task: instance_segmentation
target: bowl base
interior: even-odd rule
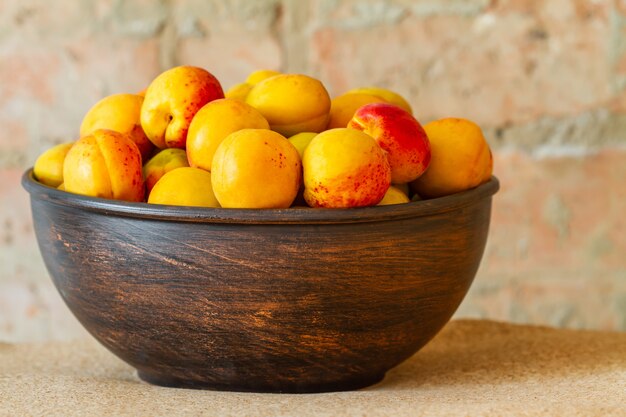
[[[344,380],[319,383],[309,383],[302,381],[290,384],[276,385],[270,381],[266,384],[259,384],[257,385],[248,383],[204,381],[182,379],[168,376],[156,375],[140,371],[138,371],[138,375],[141,380],[151,384],[165,387],[195,389],[201,389],[221,391],[246,392],[269,393],[315,393],[345,391],[355,390],[367,387],[382,381],[386,377],[384,373],[380,374],[359,376]]]

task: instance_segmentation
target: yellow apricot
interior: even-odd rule
[[[412,114],[412,109],[410,105],[405,98],[404,98],[399,94],[393,91],[384,88],[369,86],[371,87],[363,87],[350,90],[348,93],[359,93],[373,95],[379,97],[389,104],[394,104],[402,108],[408,112]]]
[[[207,104],[198,111],[191,122],[187,139],[187,154],[189,165],[211,171],[214,153],[219,145],[229,134],[245,128],[262,129],[269,129],[269,124],[259,111],[242,101],[233,99],[218,99]]]
[[[395,186],[390,186],[384,196],[382,200],[377,204],[378,206],[389,205],[402,204],[410,202],[409,198],[402,190]]]
[[[65,159],[63,170],[64,183],[66,191],[89,196],[130,201],[143,201],[144,195],[144,186],[142,172],[141,155],[137,146],[128,136],[114,131],[100,129],[78,140],[69,151]]]
[[[288,137],[301,132],[321,132],[327,125],[330,109],[330,98],[326,89],[319,80],[300,74],[283,74],[268,78],[260,82],[253,87],[246,98],[246,102],[257,109],[268,121],[271,129]]]
[[[243,83],[235,84],[229,89],[225,92],[225,98],[230,99],[237,99],[242,101],[246,101],[245,100],[250,90],[252,89],[253,85],[245,82]]]
[[[446,118],[428,123],[424,127],[430,142],[431,150],[431,159],[429,167],[423,175],[411,183],[411,188],[421,196],[431,198],[451,194],[475,187],[489,179],[491,175],[492,165],[491,153],[488,145],[479,126],[469,120],[457,118]]]
[[[348,124],[358,109],[364,105],[372,103],[382,103],[386,101],[382,98],[376,95],[361,93],[346,93],[331,100],[330,118],[326,129],[339,128],[345,128]]]
[[[218,147],[215,153],[212,165],[212,183],[215,194],[222,207],[229,208],[288,208],[294,200],[299,189],[301,178],[301,161],[297,150],[288,140],[278,133],[265,129],[242,129],[227,136]]]
[[[245,82],[251,85],[254,85],[268,78],[272,77],[276,75],[280,75],[281,73],[274,70],[262,69],[254,71],[248,75]]]
[[[391,182],[391,170],[384,151],[372,137],[358,130],[345,128],[338,128],[325,131],[317,135],[306,148],[303,159],[304,181],[305,186],[304,197],[309,206],[335,208],[373,206],[381,201]]]
[[[143,174],[145,181],[147,191],[150,192],[155,185],[163,175],[175,169],[189,166],[185,150],[177,148],[168,148],[162,150],[152,157],[143,167]]]
[[[163,175],[154,186],[149,194],[148,203],[155,204],[184,206],[207,207],[220,207],[212,189],[210,173],[202,169],[190,167],[180,167],[172,170]]]
[[[287,138],[297,150],[301,158],[303,157],[306,148],[313,139],[318,133],[312,132],[302,132]]]
[[[67,143],[59,144],[47,150],[38,157],[34,165],[33,172],[38,181],[46,185],[53,187],[57,187],[63,183],[63,165],[67,154],[74,143]]]
[[[97,102],[87,113],[83,118],[80,129],[80,137],[85,136],[99,129],[107,129],[128,135],[137,145],[141,153],[144,160],[148,158],[154,147],[143,131],[140,121],[140,113],[144,98],[138,94],[115,94],[106,97]]]

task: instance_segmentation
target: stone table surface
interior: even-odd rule
[[[626,333],[578,331],[484,321],[458,320],[449,323],[433,341],[406,362],[389,372],[381,383],[359,391],[316,394],[263,394],[207,391],[165,388],[149,385],[139,380],[134,370],[92,340],[35,344],[0,344],[0,416],[55,415],[63,416],[84,415],[175,416],[179,415],[232,416],[492,416],[611,416],[626,416]]]

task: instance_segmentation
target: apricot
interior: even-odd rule
[[[391,167],[392,183],[405,183],[416,179],[426,170],[430,161],[430,147],[428,138],[420,123],[408,112],[396,105],[385,103],[371,103],[358,109],[347,127],[363,131],[373,137],[376,141],[387,153],[387,157]]]
[[[144,200],[144,186],[142,172],[141,154],[136,144],[126,135],[110,130],[99,129],[77,141],[68,152],[64,162],[63,173],[65,190],[73,193],[97,197],[138,202]]]
[[[235,99],[245,101],[246,97],[253,86],[251,84],[245,83],[240,83],[233,86],[225,92],[225,98],[230,99]]]
[[[252,88],[256,84],[263,80],[271,77],[280,74],[280,72],[272,70],[265,70],[261,69],[253,72],[248,75],[245,82],[239,83],[232,86],[229,90],[225,92],[225,98],[234,99],[238,99],[244,101]]]
[[[148,198],[148,203],[156,204],[186,206],[205,207],[220,207],[212,189],[210,173],[202,169],[190,167],[180,167],[172,170],[164,174],[153,187]]]
[[[215,99],[224,98],[223,90],[218,80],[209,72],[201,68],[190,66],[180,66],[168,70],[162,73],[153,80],[147,88],[140,116],[141,125],[149,140],[162,149],[168,147],[185,148],[189,126],[196,112],[207,103]]]
[[[373,95],[379,97],[388,103],[397,105],[412,114],[412,109],[410,105],[406,99],[399,94],[393,91],[384,88],[369,86],[371,87],[363,87],[350,90],[348,93],[359,93]]]
[[[317,135],[306,148],[303,159],[304,181],[305,186],[304,197],[309,206],[333,208],[372,206],[378,204],[384,196],[391,183],[391,170],[388,162],[385,153],[372,137],[360,131],[346,128],[338,128],[325,131]]]
[[[34,175],[39,182],[52,187],[59,187],[63,182],[63,168],[65,157],[75,142],[69,142],[56,145],[42,153],[37,159],[34,165],[33,171]]]
[[[144,99],[142,95],[138,94],[115,94],[106,97],[97,102],[87,113],[83,118],[80,129],[80,137],[85,136],[98,129],[107,129],[116,131],[120,133],[127,134],[137,145],[141,153],[143,160],[147,160],[154,148],[152,142],[148,139],[141,126],[140,119],[140,112]]]
[[[185,150],[174,148],[169,148],[162,150],[152,157],[143,167],[143,174],[145,181],[146,188],[149,193],[160,178],[167,173],[175,169],[189,166]]]
[[[262,129],[269,129],[269,125],[266,119],[253,107],[239,100],[231,99],[218,99],[207,104],[198,111],[191,123],[188,134],[187,143],[187,154],[189,165],[211,171],[213,157],[218,146],[229,134],[245,128]]]
[[[492,156],[488,145],[479,126],[469,120],[458,118],[446,118],[427,123],[424,128],[430,140],[431,150],[431,159],[429,167],[423,175],[411,183],[411,188],[422,197],[432,198],[448,195],[475,187],[490,179],[492,171]]]
[[[321,132],[327,126],[330,109],[330,98],[327,91],[320,81],[305,75],[297,74],[282,74],[265,79],[254,86],[248,94],[246,102],[257,109],[268,121],[271,129],[285,136],[289,137],[301,132]]]
[[[222,207],[229,208],[288,208],[294,200],[299,189],[301,178],[301,161],[297,150],[287,139],[278,133],[265,129],[243,129],[231,134],[223,140],[216,150],[212,164],[212,182],[214,193]]]
[[[248,76],[245,81],[247,84],[254,85],[268,78],[281,74],[280,72],[273,70],[264,69],[260,69],[252,72]]]
[[[390,186],[384,196],[382,200],[377,204],[378,206],[389,205],[402,204],[410,202],[410,200],[403,190],[395,186]]]
[[[338,128],[344,128],[348,126],[348,124],[358,109],[364,105],[372,103],[383,103],[386,101],[380,97],[374,95],[362,93],[346,93],[331,100],[330,116],[327,129]]]
[[[297,150],[302,159],[306,148],[313,139],[318,133],[312,132],[302,132],[287,138]]]

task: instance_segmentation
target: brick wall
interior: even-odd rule
[[[96,0],[92,2],[28,0],[0,1],[0,296],[0,340],[25,340],[74,337],[82,332],[54,290],[39,255],[32,229],[27,195],[19,185],[20,175],[43,150],[58,142],[75,139],[82,116],[95,101],[109,93],[141,91],[158,72],[178,64],[201,65],[215,74],[226,88],[242,80],[253,69],[268,68],[307,73],[322,79],[333,95],[361,85],[377,85],[401,91],[410,101],[422,123],[443,116],[467,117],[481,123],[495,152],[495,171],[503,187],[494,200],[493,221],[485,257],[473,286],[457,315],[572,327],[626,330],[626,35],[626,1],[622,0],[379,0],[375,1],[301,0],[219,1]]]

